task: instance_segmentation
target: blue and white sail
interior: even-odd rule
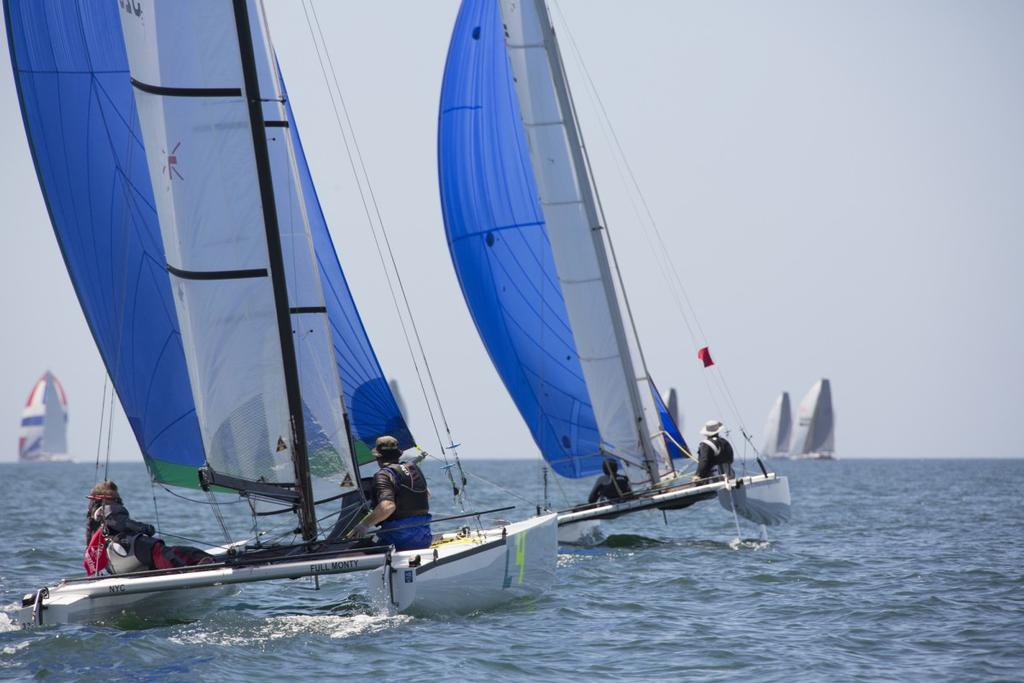
[[[545,458],[559,474],[576,477],[599,473],[603,457],[610,454],[646,471],[650,481],[657,481],[673,472],[655,394],[633,330],[623,322],[624,297],[610,269],[606,235],[585,158],[550,19],[544,2],[466,0],[462,5],[450,45],[442,92],[439,131],[439,168],[441,195],[450,249],[463,292],[491,358]]]
[[[205,451],[196,416],[175,305],[167,275],[165,255],[120,24],[120,14],[130,12],[144,20],[150,17],[142,3],[4,0],[8,41],[28,139],[51,221],[80,304],[153,478],[170,484],[198,487],[196,471],[205,461]],[[312,183],[290,110],[286,126],[273,131],[291,135],[302,192],[293,194],[305,207],[333,338],[336,374],[341,380],[357,452],[365,456],[377,435],[391,432],[407,447],[413,441],[385,381],[342,274]],[[166,152],[172,171],[184,176],[185,155],[173,154]]]
[[[66,460],[67,448],[67,399],[62,385],[54,375],[48,371],[33,385],[22,413],[19,433],[18,456],[20,461]]]

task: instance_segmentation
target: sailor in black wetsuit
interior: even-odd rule
[[[417,464],[399,462],[402,451],[397,440],[389,435],[377,438],[373,452],[380,468],[373,478],[372,511],[351,531],[354,536],[365,536],[373,525],[380,525],[376,535],[381,544],[394,545],[397,550],[410,550],[430,547],[432,540],[429,509],[429,493],[425,477]]]
[[[701,435],[706,438],[700,442],[698,453],[698,467],[693,479],[694,481],[712,476],[716,473],[723,476],[729,477],[733,476],[732,464],[734,459],[733,449],[730,443],[720,434],[724,427],[721,421],[713,420],[707,422],[701,430]]]
[[[622,499],[632,492],[628,478],[624,475],[618,473],[618,461],[607,457],[603,464],[604,474],[595,482],[588,499],[588,503],[595,503],[602,499],[613,501]]]

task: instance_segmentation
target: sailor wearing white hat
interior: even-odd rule
[[[698,468],[692,480],[703,479],[717,474],[729,477],[733,476],[732,465],[734,458],[732,445],[721,434],[724,428],[723,423],[717,419],[706,422],[700,433],[706,438],[701,441],[698,450]]]

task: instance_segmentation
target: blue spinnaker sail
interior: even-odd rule
[[[128,69],[116,2],[75,2],[60,0],[4,0],[7,34],[29,144],[53,227],[80,304],[154,480],[189,487],[198,486],[195,470],[205,462],[169,281]],[[364,445],[356,451],[364,453],[380,433],[393,433],[406,447],[414,443],[373,353],[334,252],[304,157],[300,154],[299,165],[337,352],[338,367],[355,437]],[[299,140],[293,124],[289,131]]]
[[[449,48],[440,103],[438,152],[441,199],[450,250],[463,293],[490,357],[543,455],[557,473],[569,477],[587,476],[601,472],[600,438],[555,269],[510,72],[499,6],[495,0],[468,0],[463,2]]]
[[[660,393],[652,381],[652,392],[663,428],[668,435],[665,439],[666,448],[672,459],[679,459],[688,457],[683,451],[684,448],[689,453],[689,448],[682,435]]]

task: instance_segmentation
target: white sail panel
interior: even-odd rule
[[[802,400],[798,410],[796,428],[791,448],[791,454],[795,456],[810,455],[820,455],[831,456],[834,451],[834,419],[831,396],[830,383],[828,379],[822,379],[817,382]]]
[[[345,409],[325,302],[292,136],[288,132],[289,122],[274,52],[261,7],[255,0],[249,0],[252,30],[263,109],[267,142],[292,323],[294,349],[300,387],[309,465],[316,499],[330,497],[338,493],[340,484],[346,480],[353,489],[359,480],[345,423]]]
[[[141,16],[122,16],[136,94],[187,359],[208,462],[216,471],[247,479],[288,482],[295,478],[292,414],[301,414],[314,497],[333,496],[342,481],[356,482],[329,325],[277,66],[259,0],[246,2],[262,116],[260,133],[266,135],[269,187],[273,187],[276,237],[268,226],[253,139],[254,122],[247,102],[237,19],[232,1],[186,2],[173,5],[143,3]],[[282,351],[280,301],[276,301],[268,239],[279,239],[283,276],[293,349]],[[287,390],[287,363],[293,363],[300,398],[290,405]],[[187,33],[189,54],[182,58],[171,38]],[[190,162],[189,177],[185,177],[185,158]]]
[[[672,468],[661,440],[652,438],[660,432],[660,423],[649,384],[633,372],[633,359],[621,317],[620,306],[600,234],[597,211],[568,103],[568,92],[556,73],[557,45],[549,44],[545,27],[549,20],[542,2],[501,1],[511,68],[556,269],[601,438],[608,450],[633,462],[644,461],[656,479]],[[642,435],[637,424],[641,417],[646,427]]]
[[[216,471],[247,479],[277,482],[293,482],[292,435],[264,221],[234,11],[228,0],[194,0],[166,3],[141,1],[141,13],[122,13],[122,24],[154,193],[196,409],[208,462]]]

